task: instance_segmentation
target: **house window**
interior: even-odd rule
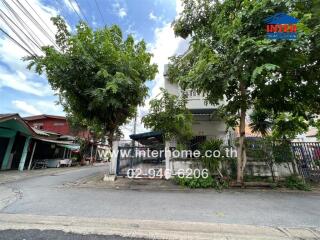
[[[62,122],[57,122],[53,123],[53,126],[64,126],[64,123]]]
[[[34,123],[33,126],[34,128],[42,130],[40,129],[43,129],[43,123]]]

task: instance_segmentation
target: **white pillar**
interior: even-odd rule
[[[118,150],[119,142],[116,140],[114,140],[112,146],[111,160],[110,165],[110,169],[109,173],[114,175],[116,174],[117,164]]]
[[[166,167],[165,172],[165,177],[166,179],[170,179],[171,177],[170,159],[170,143],[169,141],[165,141],[165,169]]]
[[[29,136],[27,137],[26,138],[25,143],[23,148],[22,155],[20,161],[18,170],[21,171],[25,170],[24,169],[25,161],[27,156],[28,150],[29,145],[31,137]]]
[[[34,143],[31,156],[30,159],[28,167],[28,170],[32,169],[31,168],[32,163],[34,155],[35,150],[36,148],[37,142],[34,142]]]

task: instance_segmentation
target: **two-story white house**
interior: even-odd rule
[[[202,142],[214,138],[219,138],[223,140],[226,145],[233,135],[233,132],[226,132],[226,124],[222,119],[218,117],[217,111],[218,105],[212,105],[207,103],[204,96],[191,89],[187,91],[188,100],[187,107],[193,115],[193,132],[194,138],[191,142],[191,144],[201,143]],[[182,90],[177,84],[170,83],[166,74],[167,70],[167,65],[165,65],[164,70],[164,78],[165,80],[164,87],[170,94],[179,95],[181,94]]]

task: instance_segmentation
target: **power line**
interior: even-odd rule
[[[81,42],[80,40],[79,43],[83,50],[86,55],[93,60],[93,61],[98,63],[98,61],[89,53],[88,52],[85,48]],[[82,19],[81,17],[72,4],[71,0],[68,0],[71,6],[74,11],[78,16],[81,21]],[[80,9],[79,5],[77,4],[79,8]]]
[[[20,36],[20,35],[12,25],[2,16],[3,21],[6,23],[11,30],[11,31],[15,33],[15,34],[30,50],[35,53],[35,52],[31,46],[25,41],[23,37]],[[19,19],[19,15],[14,11],[13,10],[4,0],[1,0],[3,5],[6,8],[13,19],[16,18],[18,19],[18,23],[19,21],[21,23]],[[28,39],[36,46],[40,45],[39,44],[39,43],[31,34],[31,38],[35,41],[33,41],[27,36]],[[9,18],[3,11],[3,15],[4,15],[15,25],[17,26],[21,33],[22,32],[25,36],[25,32],[16,25],[14,21]],[[22,23],[21,25],[23,25]],[[36,45],[35,43],[36,41]]]
[[[55,41],[41,25],[20,2],[21,1],[17,0],[17,4],[15,1],[12,1],[25,15],[44,35],[53,45],[57,47]]]
[[[28,50],[23,46],[16,40],[11,36],[3,29],[0,27],[0,31],[4,33],[8,38],[21,48],[29,54],[29,55],[34,56],[36,56]]]
[[[85,19],[87,23],[88,25],[89,23],[89,22],[84,13],[81,9],[81,8],[77,0],[74,0],[77,5],[80,12],[83,16]]]
[[[97,0],[95,0],[95,3],[101,18],[103,23],[106,24],[106,23],[103,16],[98,3]]]
[[[29,5],[29,6],[35,13],[44,24],[54,36],[55,34],[46,23],[37,12],[38,11],[34,11],[36,10],[30,5],[28,1],[25,2]]]
[[[19,0],[16,0],[17,2],[20,6],[20,7],[13,1],[14,4],[19,7],[20,10],[32,21],[35,25],[48,39],[49,40],[54,44],[55,44],[55,41],[50,35],[41,25],[33,16],[25,7],[24,5],[23,7],[23,3],[22,5]]]
[[[19,22],[22,27],[26,29],[28,33],[30,33],[31,38],[40,45],[44,45],[43,43],[36,34],[33,33],[33,32],[25,22],[25,21],[22,20],[19,15],[15,12],[13,14],[10,10],[8,11],[10,15],[11,15],[13,19],[15,19]]]
[[[29,41],[41,51],[42,50],[38,43],[34,42],[18,25],[0,9],[0,18],[9,26],[11,30],[13,29],[9,23],[6,19],[8,19],[14,26],[20,30],[27,39],[29,39]]]
[[[78,11],[75,10],[77,9],[75,9],[71,0],[68,0],[71,6],[74,11],[78,16],[81,21],[82,19],[83,18],[79,15]]]
[[[42,41],[40,39],[29,27],[26,23],[27,22],[23,21],[19,14],[5,1],[3,0],[1,0],[3,4],[7,9],[9,13],[12,17],[12,19],[16,19],[20,24],[22,27],[22,28],[26,29],[28,33],[29,33],[31,38],[40,46],[44,45]],[[19,30],[23,32],[21,29]]]
[[[29,50],[29,51],[33,53],[32,55],[36,55],[35,51],[33,49],[28,43],[28,41],[27,43],[23,37],[21,37],[21,36],[9,22],[0,14],[0,17],[4,22],[10,29],[20,40]]]

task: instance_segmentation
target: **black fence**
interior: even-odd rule
[[[129,176],[137,171],[141,177],[146,177],[150,174],[149,170],[152,169],[157,172],[160,168],[164,168],[165,162],[164,150],[164,146],[160,146],[121,146],[118,148],[117,165],[117,172],[116,170],[118,176]]]
[[[246,139],[248,161],[258,161],[265,162],[272,170],[273,164],[288,164],[289,170],[292,169],[292,173],[298,173],[304,178],[309,180],[320,181],[320,142],[292,142],[284,140],[274,141],[270,141],[269,139],[257,138]]]
[[[307,179],[316,181],[320,181],[320,143],[318,142],[293,142],[291,144],[296,163],[299,170],[299,172],[303,177]]]

